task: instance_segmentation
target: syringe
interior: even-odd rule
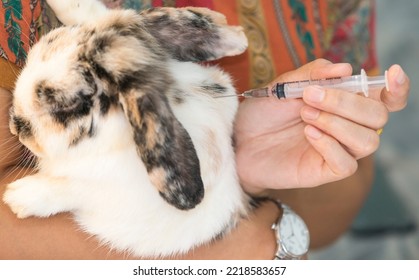
[[[237,96],[248,97],[265,97],[274,96],[279,99],[286,98],[301,98],[306,87],[313,85],[317,85],[326,88],[340,89],[354,93],[362,92],[367,98],[369,94],[369,89],[386,87],[388,91],[387,71],[385,71],[385,75],[381,76],[368,77],[362,68],[360,75],[356,75],[345,77],[314,80],[296,81],[292,82],[278,83],[271,88],[267,87],[263,88],[248,90]]]

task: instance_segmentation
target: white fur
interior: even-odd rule
[[[89,21],[95,21],[98,17],[106,15],[108,10],[106,8],[100,1],[94,0],[47,0],[48,5],[53,9],[56,15],[61,22],[67,25],[72,25],[81,23],[85,23]]]

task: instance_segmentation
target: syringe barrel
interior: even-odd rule
[[[274,94],[279,98],[301,98],[303,94],[304,89],[309,86],[317,85],[325,88],[340,89],[355,93],[359,92],[363,92],[360,74],[355,76],[346,77],[338,78],[334,78],[318,80],[311,80],[292,82],[285,83],[281,84],[277,84],[274,90]]]

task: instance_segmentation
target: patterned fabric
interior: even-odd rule
[[[0,8],[0,57],[8,60],[19,66],[23,65],[26,58],[28,49],[34,44],[37,36],[37,24],[40,14],[40,6],[38,0],[2,0],[2,4]]]
[[[22,67],[26,59],[27,53],[29,49],[36,41],[38,34],[38,26],[40,15],[40,6],[38,0],[2,0],[0,8],[0,87],[8,89],[12,89],[20,67]]]
[[[178,7],[193,6],[206,7],[220,12],[226,15],[230,24],[243,26],[249,39],[249,47],[246,53],[236,57],[226,58],[216,62],[233,76],[239,91],[264,85],[282,73],[296,68],[316,58],[322,57],[335,62],[350,62],[357,74],[362,67],[369,72],[377,72],[377,65],[375,45],[375,0],[256,0],[101,0],[108,8],[132,8],[138,10],[160,6]],[[2,6],[0,12],[0,56],[19,66],[23,64],[28,49],[34,41],[37,34],[43,34],[60,24],[43,0],[2,0]]]

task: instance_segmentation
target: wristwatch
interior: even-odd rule
[[[272,228],[275,232],[277,243],[277,248],[274,260],[283,260],[302,259],[308,252],[310,241],[309,231],[303,219],[292,210],[289,206],[278,201],[275,201],[278,207],[282,208],[282,215],[277,222],[272,225]]]

